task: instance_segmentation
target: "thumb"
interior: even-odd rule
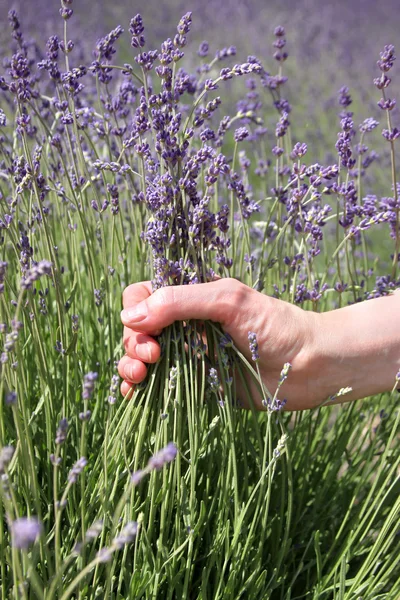
[[[146,299],[140,302],[133,307],[123,310],[121,314],[121,319],[124,325],[138,331],[150,331],[164,328],[174,322],[192,319],[199,320],[212,320],[228,327],[237,315],[239,307],[242,307],[248,290],[247,286],[232,278],[226,278],[213,282],[201,284],[174,286],[169,286],[158,289]]]

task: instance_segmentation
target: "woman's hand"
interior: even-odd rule
[[[147,370],[146,364],[156,362],[160,355],[160,347],[154,337],[174,321],[194,319],[215,321],[221,324],[224,331],[229,334],[240,351],[251,361],[248,339],[249,331],[256,332],[259,350],[259,367],[262,379],[271,393],[275,391],[283,365],[288,361],[293,366],[279,394],[281,400],[286,399],[285,410],[298,410],[316,407],[338,392],[342,388],[349,387],[353,390],[337,399],[340,403],[391,390],[395,383],[396,374],[400,369],[400,293],[360,303],[324,313],[309,312],[291,304],[266,296],[233,279],[226,278],[211,283],[182,286],[172,286],[158,289],[152,295],[150,281],[131,285],[124,290],[121,318],[124,325],[124,343],[126,354],[119,363],[119,372],[124,381],[120,387],[123,395],[145,378]],[[251,389],[257,408],[264,408],[253,382]]]
[[[121,317],[124,324],[124,345],[126,354],[119,363],[119,372],[124,381],[120,387],[123,395],[146,377],[146,363],[155,363],[160,355],[160,347],[154,337],[174,321],[194,319],[209,320],[220,323],[224,331],[229,334],[240,351],[251,361],[251,353],[249,349],[248,332],[256,332],[260,356],[259,365],[261,376],[268,389],[273,393],[276,388],[283,365],[289,361],[292,367],[287,380],[282,387],[280,397],[287,399],[286,409],[294,410],[316,406],[321,399],[318,393],[312,363],[316,333],[318,329],[318,315],[282,301],[264,295],[233,279],[222,279],[215,282],[188,286],[172,286],[159,289],[152,294],[150,281],[131,285],[126,288],[123,295],[123,310]],[[254,386],[252,392],[258,408],[262,408],[261,400]]]

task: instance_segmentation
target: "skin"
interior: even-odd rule
[[[165,287],[152,293],[150,281],[129,285],[123,293],[123,310],[120,317],[124,325],[123,339],[126,354],[119,363],[118,370],[122,378],[121,393],[125,395],[146,377],[148,363],[155,363],[160,358],[160,346],[154,338],[167,326],[177,320],[209,320],[220,323],[224,331],[230,335],[241,352],[251,361],[247,335],[249,331],[256,332],[260,355],[259,366],[262,379],[269,390],[275,391],[284,362],[290,362],[292,366],[287,380],[282,387],[281,396],[287,399],[285,410],[302,410],[316,407],[338,392],[340,388],[351,387],[351,392],[337,399],[338,403],[350,401],[391,390],[400,367],[400,294],[395,294],[323,313],[315,313],[260,293],[234,279],[228,278],[205,284]],[[261,399],[253,388],[253,393],[257,408],[262,409]]]

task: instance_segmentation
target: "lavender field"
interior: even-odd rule
[[[335,404],[352,391],[339,379],[333,383],[338,389],[312,410],[286,411],[292,364],[283,362],[270,390],[261,377],[257,331],[249,331],[245,352],[215,320],[177,320],[155,334],[162,352],[142,377],[121,383],[126,349],[120,315],[125,287],[145,280],[154,292],[178,285],[194,286],[222,278],[236,290],[240,284],[308,312],[320,313],[386,296],[400,288],[399,112],[400,82],[397,1],[376,2],[257,1],[137,3],[0,1],[0,528],[0,596],[2,600],[132,599],[165,600],[398,600],[400,594],[399,373],[393,373],[393,391],[345,404]]]

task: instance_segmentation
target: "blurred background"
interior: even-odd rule
[[[314,70],[321,76],[326,68],[334,74],[334,69],[329,68],[333,63],[346,71],[349,77],[363,80],[363,72],[365,68],[373,69],[380,49],[387,43],[397,44],[400,21],[400,0],[327,0],[193,0],[189,2],[182,0],[147,0],[143,1],[75,0],[72,5],[74,16],[70,22],[76,33],[81,35],[88,46],[94,46],[98,37],[120,24],[127,32],[130,18],[139,12],[144,17],[148,41],[157,45],[166,37],[171,37],[181,15],[190,10],[193,14],[192,40],[206,39],[218,47],[235,44],[240,54],[252,53],[264,58],[270,56],[270,42],[274,27],[281,24],[286,28],[289,48],[304,71],[304,76]],[[7,13],[10,8],[17,9],[24,24],[35,38],[62,31],[62,23],[57,12],[61,3],[57,0],[0,0],[1,23],[7,22]]]
[[[199,43],[204,40],[209,41],[211,58],[220,47],[235,45],[238,53],[221,66],[245,61],[249,54],[256,55],[271,74],[277,73],[278,65],[273,58],[274,28],[279,25],[285,26],[289,57],[283,66],[284,74],[290,78],[285,88],[286,97],[293,106],[292,119],[296,121],[295,138],[302,141],[313,142],[314,160],[322,159],[321,152],[326,156],[328,147],[333,150],[339,125],[337,95],[340,86],[349,86],[353,101],[352,109],[357,123],[370,116],[382,121],[382,114],[376,105],[381,95],[373,84],[373,78],[380,74],[376,62],[385,44],[397,44],[400,30],[400,0],[326,0],[179,0],[147,0],[143,1],[75,0],[71,6],[75,11],[68,23],[68,37],[76,43],[76,49],[70,59],[79,65],[79,59],[88,64],[92,57],[97,40],[119,24],[126,31],[118,43],[120,63],[133,61],[134,52],[130,45],[129,22],[135,14],[140,13],[144,19],[147,49],[157,48],[164,39],[174,36],[179,18],[187,11],[193,12],[193,23],[186,49],[186,68],[195,68],[199,61],[197,51]],[[58,13],[61,3],[57,0],[0,0],[0,14],[2,26],[0,34],[0,51],[3,56],[10,53],[10,33],[7,23],[7,14],[10,8],[15,8],[19,14],[25,37],[32,36],[44,51],[47,38],[51,35],[63,36],[63,22]],[[400,73],[397,64],[393,72],[394,78],[390,91],[392,97],[400,99]],[[266,125],[272,127],[277,115],[271,112],[271,119],[266,115]],[[395,125],[399,126],[396,108],[393,115]]]

